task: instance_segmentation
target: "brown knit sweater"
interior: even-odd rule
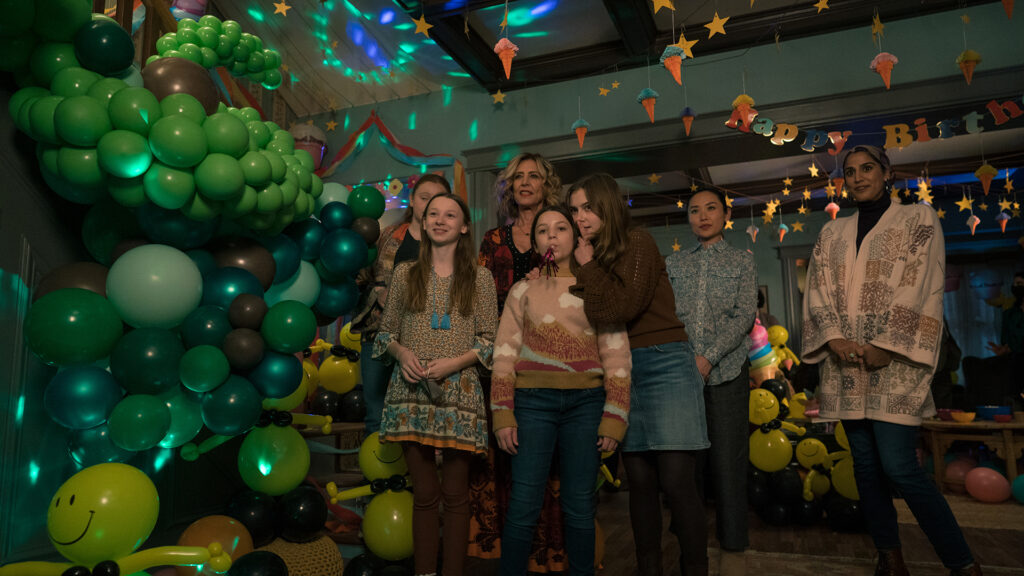
[[[664,260],[650,234],[638,228],[630,231],[627,249],[617,262],[612,273],[605,270],[594,259],[581,268],[577,275],[577,284],[570,290],[584,301],[584,311],[594,325],[625,323],[632,349],[688,339],[683,323],[676,317],[674,295],[667,274]]]

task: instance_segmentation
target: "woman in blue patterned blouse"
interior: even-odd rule
[[[718,538],[723,552],[723,567],[744,561],[741,557],[730,552],[741,552],[748,546],[746,470],[748,466],[747,409],[749,392],[747,353],[750,343],[749,334],[755,318],[757,301],[757,279],[753,257],[747,252],[731,246],[724,238],[723,231],[730,214],[723,193],[716,191],[700,191],[691,198],[688,207],[689,223],[698,241],[697,246],[669,255],[666,263],[676,302],[676,313],[685,325],[696,354],[697,366],[705,381],[705,405],[709,440],[711,444],[709,459],[716,505]]]

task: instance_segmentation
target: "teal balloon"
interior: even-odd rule
[[[226,381],[230,374],[230,366],[227,358],[220,348],[212,345],[204,344],[190,349],[186,352],[181,360],[180,369],[182,385],[195,392],[208,392],[215,389]]]
[[[35,0],[35,17],[33,29],[36,34],[47,40],[57,42],[69,42],[73,40],[77,30],[91,21],[92,3],[88,0]]]
[[[115,94],[120,91],[128,87],[127,83],[120,79],[107,77],[100,79],[88,88],[87,95],[100,101],[108,111],[109,116],[109,104]]]
[[[111,98],[108,106],[109,114],[114,129],[128,130],[139,134],[145,137],[149,136],[152,125],[162,117],[162,110],[159,102],[150,91],[140,87],[130,86],[116,92]]]
[[[107,295],[123,320],[130,325],[139,328],[145,327],[170,328],[178,326],[199,304],[204,291],[203,281],[198,269],[188,256],[175,248],[160,244],[148,244],[130,250],[116,260],[110,268],[107,281]]]
[[[29,65],[33,76],[36,82],[45,86],[49,86],[55,74],[62,69],[72,67],[81,67],[74,53],[73,45],[69,43],[57,43],[51,42],[37,45],[30,58]]]
[[[203,394],[201,402],[201,412],[204,423],[214,434],[229,436],[239,435],[253,428],[259,419],[262,409],[262,399],[258,390],[247,380],[241,376],[231,375],[222,385],[211,391]]]
[[[104,423],[123,395],[120,387],[111,374],[101,368],[93,366],[77,366],[63,369],[55,375],[47,386],[44,395],[44,406],[47,412],[54,421],[67,428],[79,430],[89,429]]]
[[[101,76],[93,71],[78,67],[70,67],[61,70],[54,75],[50,87],[51,92],[55,95],[66,97],[74,96],[87,95],[89,90],[96,82],[100,80]]]
[[[318,214],[323,208],[323,207],[332,202],[346,203],[350,194],[350,190],[343,185],[335,182],[328,182],[323,185],[322,195],[316,198],[315,209]]]
[[[198,191],[205,197],[211,200],[229,200],[241,194],[246,184],[242,167],[234,157],[221,153],[209,153],[199,164],[195,170],[195,181]]]
[[[114,306],[105,298],[91,291],[78,288],[68,288],[54,291],[38,299],[29,309],[26,320],[25,329],[28,346],[46,364],[74,365],[90,364],[109,355],[122,334],[122,323]]]
[[[108,75],[122,71],[131,66],[135,55],[135,47],[130,33],[115,22],[106,20],[94,20],[77,29],[74,38],[75,53],[82,66],[103,75]]]
[[[207,155],[207,141],[202,128],[196,121],[185,114],[178,114],[166,115],[165,109],[165,115],[153,125],[149,135],[150,144],[153,152],[157,159],[170,166],[180,168],[194,167]]]
[[[240,294],[252,294],[260,297],[264,297],[264,292],[257,277],[247,270],[234,267],[224,267],[213,272],[206,278],[203,288],[202,301],[204,305],[214,305],[226,310],[230,307],[231,302]]]
[[[329,271],[342,274],[354,275],[365,265],[368,250],[366,242],[359,234],[352,230],[342,228],[330,232],[324,239],[320,254],[320,260]]]
[[[170,427],[164,437],[159,443],[159,447],[171,449],[179,447],[195,438],[203,426],[200,404],[189,395],[178,390],[174,394],[162,396],[168,408],[171,419]]]
[[[94,259],[104,265],[109,265],[112,260],[112,254],[115,246],[123,240],[141,236],[142,232],[138,224],[130,211],[111,200],[104,200],[91,207],[86,213],[82,227],[82,239],[87,250]]]
[[[195,192],[195,183],[193,171],[188,169],[181,169],[159,162],[153,162],[143,177],[143,185],[147,198],[155,205],[166,210],[175,210],[184,207],[192,198]]]
[[[217,221],[200,222],[192,220],[175,210],[167,210],[152,204],[147,204],[139,208],[137,213],[138,225],[144,233],[146,237],[155,242],[172,246],[181,250],[189,250],[206,244],[214,235],[218,226]]]
[[[179,382],[179,364],[185,352],[185,348],[177,334],[169,330],[158,328],[139,328],[128,333],[122,337],[113,350],[110,360],[110,370],[117,382],[131,394],[148,394],[157,395],[175,389]]]
[[[199,269],[201,274],[204,278],[217,269],[217,264],[214,258],[209,251],[201,249],[186,250],[186,253],[196,264]]]
[[[354,219],[353,213],[351,209],[347,204],[340,202],[331,202],[320,209],[319,213],[321,223],[330,231],[345,228],[350,228]]]
[[[113,74],[112,76],[125,82],[128,86],[135,87],[144,87],[144,81],[140,67],[136,64],[134,64],[121,73]]]
[[[287,233],[296,243],[299,247],[300,251],[300,256],[303,260],[312,261],[320,257],[320,251],[327,233],[326,228],[319,222],[314,219],[308,219],[294,224],[288,229]]]
[[[38,142],[53,145],[59,145],[63,143],[61,139],[57,134],[54,119],[57,106],[65,99],[61,96],[45,96],[33,100],[29,106],[28,111],[30,131]]]
[[[315,309],[320,315],[328,317],[341,317],[350,313],[358,303],[360,294],[356,282],[350,278],[336,283],[322,283],[319,296],[315,305]]]
[[[111,440],[117,446],[125,450],[141,451],[157,446],[170,429],[171,421],[170,411],[165,401],[156,396],[141,394],[132,394],[121,400],[111,413],[108,423]]]
[[[265,350],[263,358],[257,366],[248,374],[248,378],[265,398],[283,398],[293,393],[301,383],[303,378],[302,362],[292,354],[284,354],[270,350]]]
[[[1014,497],[1019,503],[1024,504],[1024,475],[1018,475],[1014,481],[1012,485],[1012,493]]]
[[[300,260],[300,253],[297,244],[289,237],[283,234],[279,234],[271,237],[264,237],[259,240],[264,247],[271,253],[276,265],[273,283],[280,283],[292,277],[298,269]]]
[[[271,306],[263,320],[261,328],[261,333],[268,348],[274,351],[289,354],[301,351],[311,344],[316,334],[316,319],[309,306],[293,300],[285,300]]]
[[[127,462],[135,455],[135,451],[122,449],[112,442],[108,425],[104,424],[85,430],[73,430],[69,435],[67,445],[68,454],[77,465],[84,468],[98,464],[116,462]]]
[[[101,137],[97,146],[100,167],[111,175],[121,178],[133,178],[145,174],[151,165],[153,158],[146,138],[134,132],[126,130],[112,130]]]
[[[222,346],[225,337],[233,328],[229,320],[227,311],[217,306],[207,304],[198,307],[186,317],[181,326],[182,338],[186,348],[192,348],[203,345],[213,346],[218,348]]]
[[[266,294],[265,299],[270,306],[286,300],[294,300],[311,307],[317,302],[321,288],[321,279],[312,263],[300,259],[298,268],[292,276],[283,282],[272,285]]]
[[[243,480],[250,489],[274,496],[285,495],[300,485],[309,473],[310,453],[305,440],[298,431],[290,426],[284,427],[272,425],[254,429],[243,441],[238,454],[238,470]]]
[[[379,219],[385,210],[385,200],[383,196],[376,188],[369,186],[360,186],[353,189],[348,199],[348,204],[351,207],[356,218],[367,217],[375,219]]]
[[[107,108],[97,100],[84,94],[65,98],[56,108],[54,115],[54,123],[57,135],[66,142],[75,146],[86,147],[94,147],[101,137],[113,128],[107,113]]]

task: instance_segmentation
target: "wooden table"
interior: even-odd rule
[[[1006,423],[982,420],[965,423],[937,420],[923,420],[921,427],[932,449],[935,471],[935,479],[941,488],[945,477],[945,454],[953,442],[960,440],[983,443],[999,457],[1005,460],[1008,479],[1012,484],[1017,475],[1016,459],[1024,452],[1024,421],[1016,420]]]

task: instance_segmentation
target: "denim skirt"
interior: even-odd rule
[[[629,425],[621,448],[623,452],[658,450],[700,450],[710,447],[707,431],[703,389],[704,382],[696,365],[694,352],[690,342],[670,342],[632,350],[632,377],[630,395]]]

